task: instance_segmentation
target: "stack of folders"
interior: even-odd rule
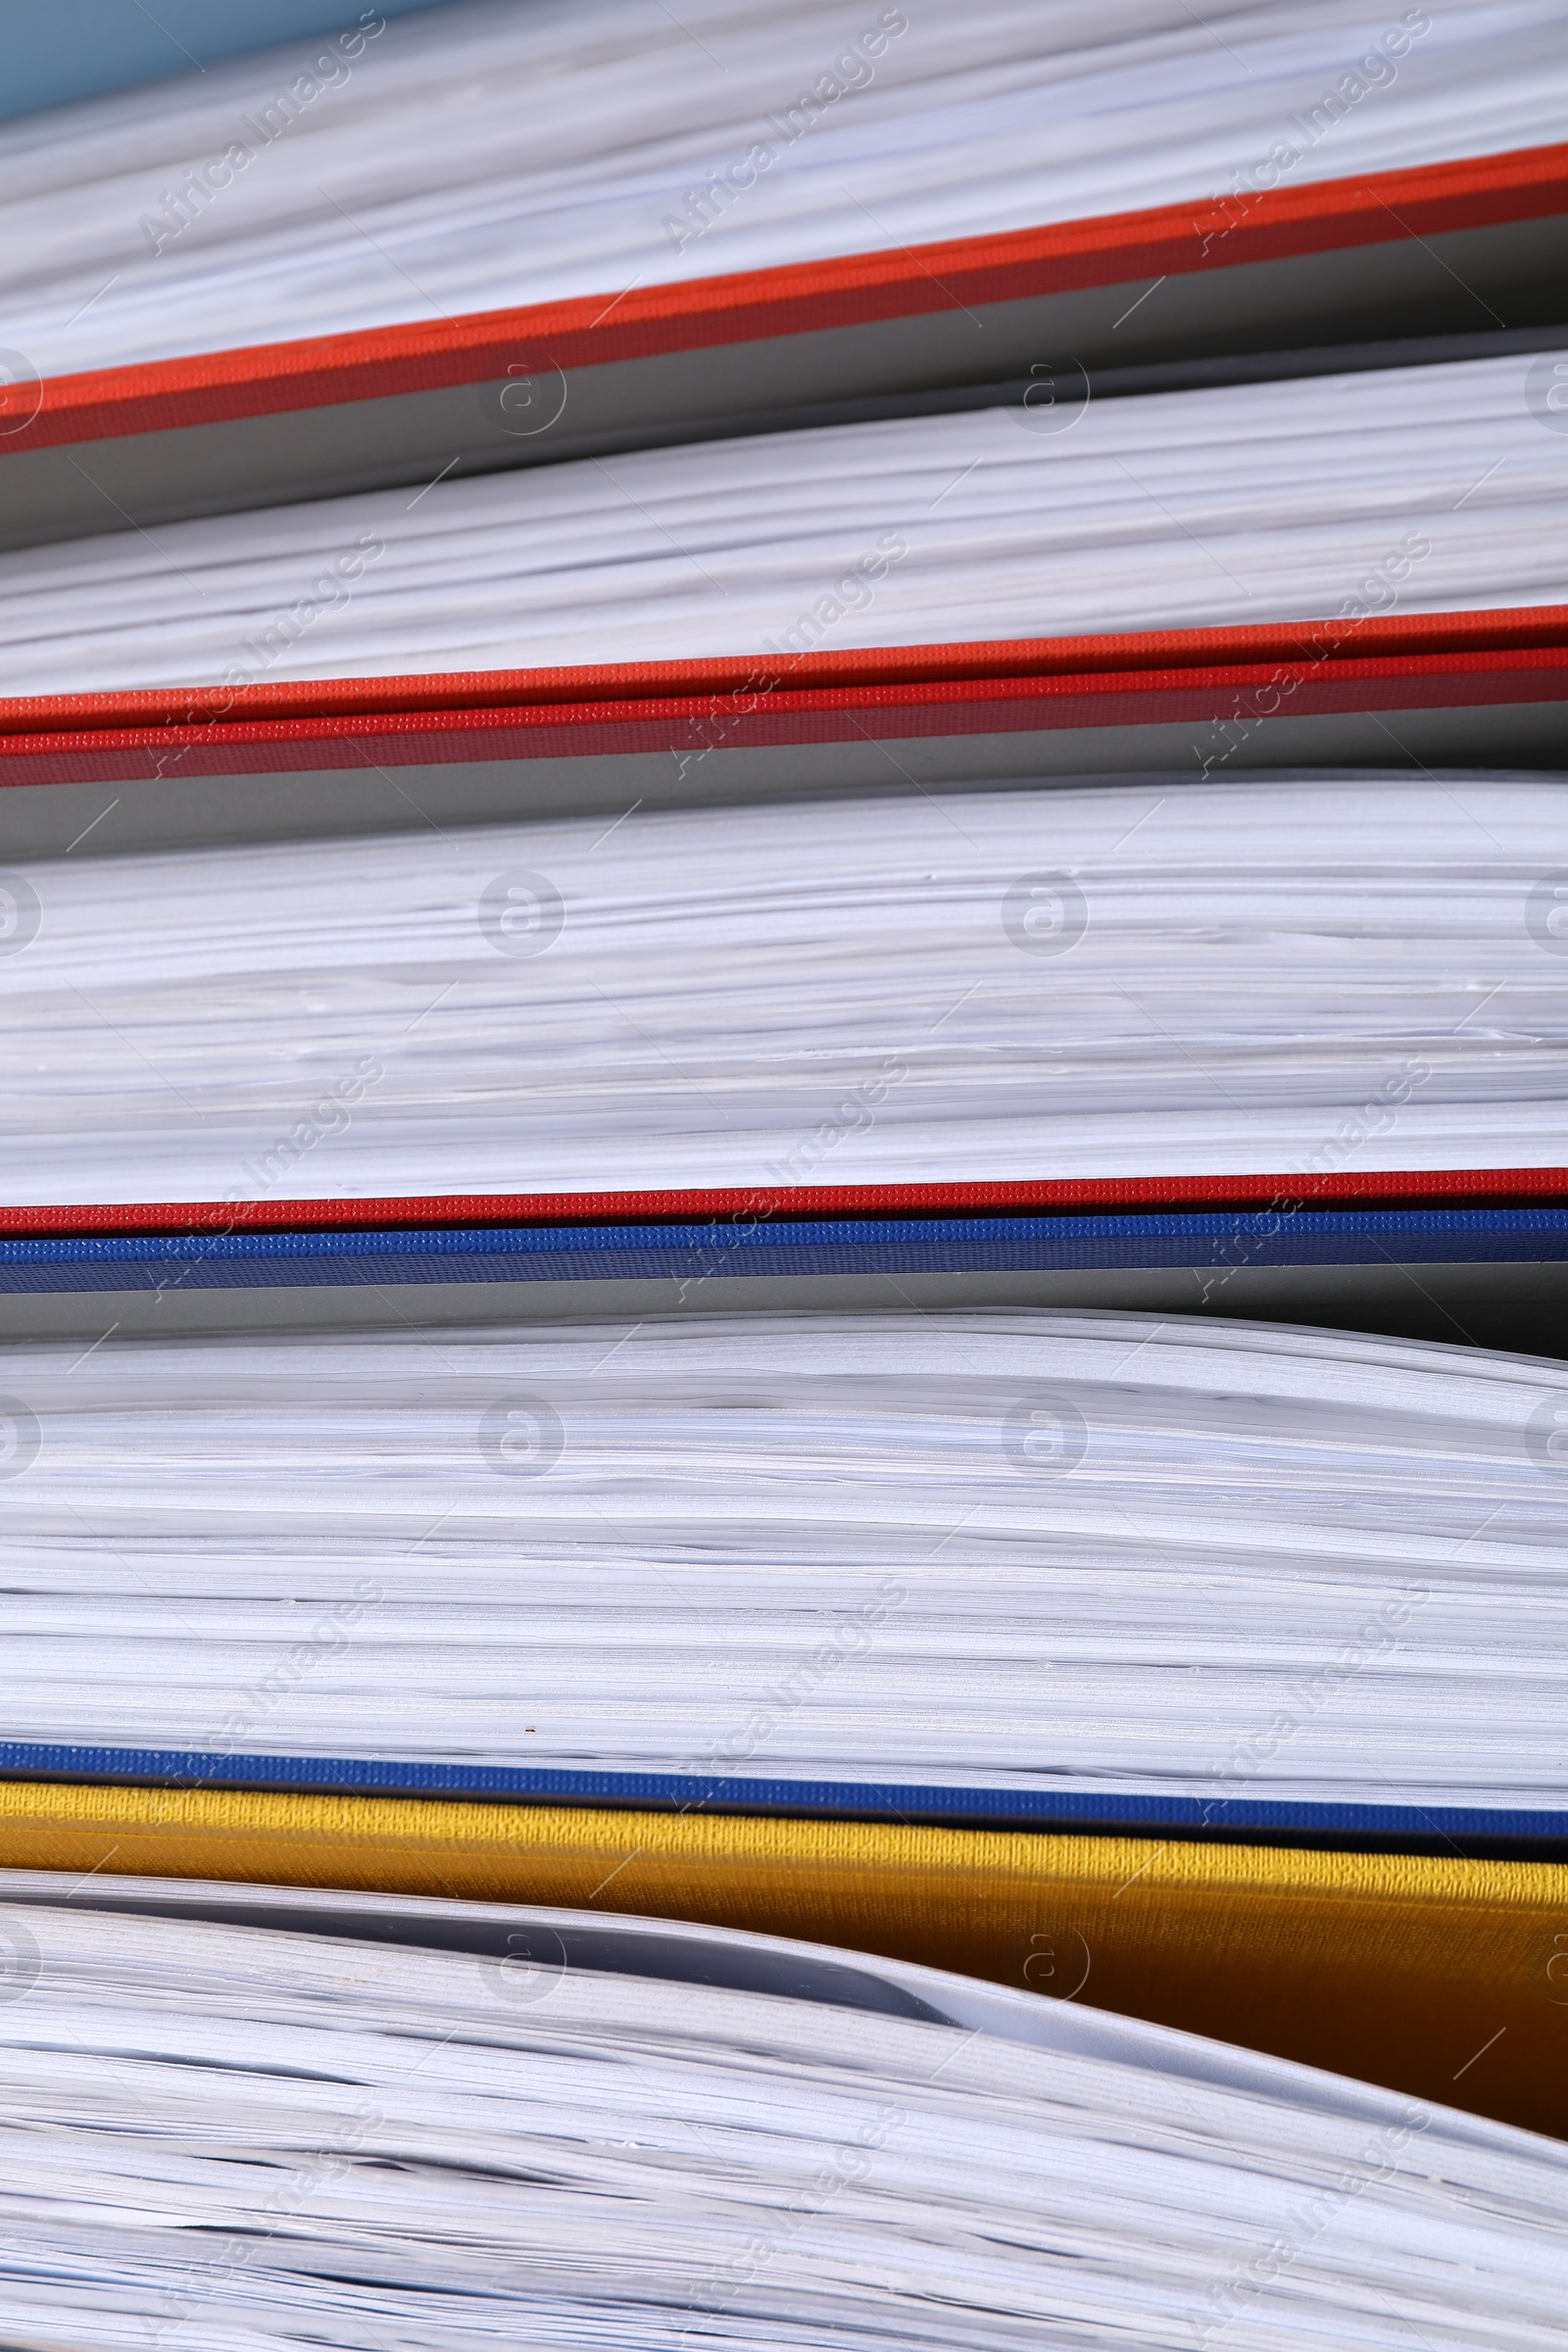
[[[21,119],[0,136],[7,336],[0,419],[0,2339],[24,2352],[809,2347],[1496,2347],[1560,2345],[1568,2124],[1568,339],[1561,302],[1568,84],[1548,0],[1368,13],[1363,1],[979,0],[912,9],[462,1],[257,30],[294,44]]]

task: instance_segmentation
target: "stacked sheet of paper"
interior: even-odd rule
[[[0,2009],[8,2095],[0,2166],[8,2222],[0,2278],[13,2340],[110,2352],[156,2344],[479,2347],[794,2345],[1010,2352],[1054,2335],[1091,2352],[1137,2343],[1290,2352],[1306,2341],[1398,2352],[1413,2338],[1456,2352],[1544,2352],[1557,2342],[1565,2151],[1534,2134],[1182,2034],[980,1988],[928,1970],[823,1968],[824,1955],[756,1938],[707,1938],[641,1975],[618,1973],[610,1936],[595,1966],[568,1965],[583,1923],[520,1915],[508,1947],[422,1949],[417,1922],[396,1942],[357,1941],[350,1897],[313,1933],[277,1926],[33,1907],[6,1914],[9,1999]],[[463,1938],[465,1905],[430,1904],[432,1942]],[[818,1997],[742,1987],[794,1972]]]
[[[0,693],[23,694],[448,672],[750,655],[776,684],[804,655],[882,646],[1044,638],[1184,626],[1324,619],[1326,651],[1353,651],[1360,622],[1390,613],[1568,604],[1568,438],[1544,428],[1527,393],[1533,359],[1512,357],[1085,404],[1082,370],[1057,369],[1051,402],[656,450],[229,514],[0,556]]]
[[[15,949],[0,960],[0,1021],[12,1081],[0,1199],[19,1204],[588,1193],[702,1187],[1554,1165],[1568,1158],[1561,916],[1568,844],[1561,788],[1548,778],[1339,776],[1230,783],[1211,778],[682,811],[99,858],[78,854],[17,871]]]
[[[852,1785],[874,1813],[901,1788],[971,1788],[982,1818],[1007,1790],[1545,1810],[1563,1804],[1568,1690],[1552,1632],[1564,1603],[1564,1389],[1542,1364],[1476,1350],[1178,1318],[910,1312],[270,1339],[19,1348],[5,1352],[8,1738],[73,1751],[191,1752],[208,1779],[252,1754],[690,1776],[688,1789],[710,1800],[730,1779]]]
[[[764,0],[689,0],[676,17],[654,0],[603,0],[569,8],[478,3],[386,25],[368,9],[340,34],[9,125],[0,176],[0,280],[9,338],[46,374],[621,289],[1231,194],[1244,214],[1261,189],[1529,147],[1560,136],[1562,77],[1551,0],[1482,0],[1443,13],[1322,0],[1305,16],[1288,0],[1217,1],[1206,21],[1172,0],[1000,0],[778,9]]]

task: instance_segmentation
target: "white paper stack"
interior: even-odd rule
[[[1557,0],[1370,11],[1366,0],[468,0],[13,124],[0,163],[2,698],[77,697],[75,740],[16,751],[18,840],[65,845],[0,872],[3,1277],[52,1336],[0,1348],[1,1775],[68,1785],[59,1809],[16,1789],[7,1838],[94,1849],[69,1878],[0,1870],[0,2348],[69,2352],[1561,2352],[1568,2147],[1509,2126],[1027,1992],[719,1930],[401,1898],[114,1880],[117,1830],[186,1870],[184,1822],[270,1824],[265,1868],[408,1881],[416,1797],[497,1801],[521,1874],[538,1803],[794,1817],[802,1890],[836,1823],[944,1825],[942,1903],[964,1915],[963,1831],[1040,1829],[1376,1847],[1378,1870],[1302,1873],[1276,1914],[1331,2008],[1356,1984],[1437,2020],[1495,1972],[1517,2087],[1549,2013],[1549,1863],[1568,1819],[1568,1370],[1527,1357],[1258,1323],[1031,1308],[719,1313],[703,1295],[705,1194],[815,1187],[961,1186],[969,1271],[1013,1181],[1128,1178],[1154,1272],[1220,1283],[1234,1250],[1165,1179],[1274,1177],[1307,1275],[1479,1263],[1533,1283],[1565,1213],[1528,1172],[1568,1165],[1568,807],[1561,775],[1420,766],[1450,712],[1494,711],[1499,760],[1546,742],[1551,608],[1568,606],[1568,457],[1540,281],[1564,94]],[[1388,770],[1246,775],[1224,667],[1194,672],[1191,772],[1018,783],[1054,751],[936,751],[959,671],[987,723],[1043,640],[1283,623],[1263,762],[1387,736]],[[753,737],[779,800],[737,807],[691,715],[502,713],[515,701],[676,688],[498,675],[713,658],[757,663]],[[786,691],[806,656],[994,646],[931,661],[920,780],[847,709],[883,794]],[[619,1255],[680,1295],[666,1319],[522,1321],[500,1281],[591,1279]],[[1128,397],[1127,362],[1269,344],[1366,371]],[[116,851],[106,824],[285,827],[319,781],[321,838]],[[1076,1273],[1078,1201],[1009,1221],[995,1265]],[[572,421],[553,446],[514,446],[508,386],[554,370]],[[781,1239],[823,1288],[915,1229]],[[969,259],[981,319],[929,264],[934,240],[1097,228]],[[272,1328],[377,1275],[396,1330]],[[1186,727],[1183,682],[1140,696],[1099,671],[1101,724]],[[1171,206],[1168,324],[1120,330],[1168,281],[1116,214]],[[1465,161],[1418,235],[1375,174]],[[1476,336],[1396,369],[1352,338],[1454,323]],[[462,1254],[470,1311],[427,1329],[401,1309]],[[583,818],[609,772],[667,754],[675,779]],[[1428,613],[1363,699],[1364,623]],[[353,834],[370,768],[400,796],[411,829]],[[569,381],[546,335],[507,311],[572,300]],[[1275,2031],[1233,1953],[1226,2031]],[[1126,1220],[1083,1245],[1100,1274],[1143,1266]],[[845,1931],[895,1938],[909,1881]],[[142,731],[95,696],[172,692]],[[635,1248],[596,1195],[644,1195]],[[1114,1950],[1104,1998],[1157,1998]],[[425,754],[470,813],[420,801]],[[1391,1177],[1369,1209],[1320,1178]],[[787,286],[700,283],[802,263]],[[190,1336],[242,1300],[259,1329]],[[1346,181],[1313,225],[1293,192]]]
[[[784,675],[803,653],[1323,618],[1328,651],[1356,652],[1359,623],[1391,613],[1568,604],[1568,437],[1544,428],[1526,392],[1531,358],[1510,357],[1083,404],[1082,373],[1059,377],[1056,402],[691,445],[216,516],[0,556],[0,693],[22,695],[346,676],[381,676],[756,655]]]
[[[1249,1325],[1019,1313],[693,1317],[662,1324],[103,1345],[7,1351],[7,1738],[66,1748],[195,1751],[211,1778],[247,1753],[692,1776],[702,1791],[732,1779],[858,1784],[872,1811],[897,1787],[1544,1810],[1563,1807],[1568,1684],[1554,1632],[1565,1603],[1564,1388],[1544,1365],[1482,1351]]]
[[[8,125],[0,180],[0,289],[8,337],[46,374],[604,292],[1160,205],[1530,147],[1561,136],[1563,78],[1554,0],[1481,0],[1444,11],[1369,7],[1368,1],[1216,0],[1203,17],[1171,0],[928,0],[920,7],[774,6],[764,0],[596,0],[572,7],[484,0],[387,25],[368,8],[340,34]]]
[[[662,1188],[1554,1165],[1568,1160],[1562,906],[1568,808],[1559,779],[1453,776],[1133,783],[653,813],[356,839],[36,861],[21,876],[27,940],[0,963],[0,1019],[11,1088],[0,1200],[20,1204],[615,1192]]]
[[[594,1920],[597,1965],[569,1965],[585,1922],[536,1913],[475,1920],[467,1905],[428,1903],[430,1941],[489,1936],[491,1951],[424,1949],[414,1920],[400,1943],[353,1941],[357,1910],[373,1936],[377,1906],[339,1896],[312,1922],[326,1932],[40,1907],[36,1878],[3,1920],[8,1999],[0,2008],[7,2116],[0,2128],[1,2292],[11,2341],[86,2352],[257,2352],[293,2345],[465,2352],[488,2345],[731,2352],[762,2343],[843,2352],[1013,2352],[1051,2339],[1095,2352],[1137,2346],[1292,2352],[1308,2343],[1376,2352],[1549,2352],[1560,2343],[1561,2244],[1568,2151],[1537,2135],[1167,2031],[880,1962],[839,1965],[808,1947],[687,1934],[661,1964],[646,1926]],[[819,1998],[743,1989],[748,1975],[792,1969]],[[615,1928],[643,1952],[646,1976],[616,1971]]]

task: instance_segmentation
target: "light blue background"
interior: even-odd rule
[[[283,43],[349,30],[372,0],[147,0],[139,7],[136,0],[0,0],[0,122],[74,100],[166,78]],[[431,4],[429,0],[373,0],[383,18],[404,17]]]

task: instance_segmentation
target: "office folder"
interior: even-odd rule
[[[1560,2261],[1568,1691],[1560,1662],[1568,1225],[1559,964],[1568,937],[1563,80],[1549,0],[1366,17],[1359,0],[1105,0],[837,12],[738,0],[465,1],[22,123],[0,151],[0,1567],[8,1648],[0,1761],[1,2336],[33,2346],[595,2344],[1221,2347],[1548,2345]]]
[[[15,698],[0,709],[0,833],[12,859],[173,846],[598,812],[606,824],[634,810],[849,791],[915,794],[991,780],[1115,778],[1184,770],[1188,781],[1268,768],[1337,770],[1528,765],[1560,770],[1568,757],[1568,606],[1368,619],[1346,613],[1303,624],[950,645],[557,670]]]
[[[12,869],[13,944],[0,974],[15,1078],[0,1253],[12,1332],[192,1329],[191,1317],[637,1314],[704,1305],[1050,1303],[1264,1314],[1545,1348],[1561,1275],[1568,1151],[1557,1085],[1562,795],[1555,777],[1435,773],[1127,782],[755,805],[34,861]],[[1504,1310],[1544,1319],[1540,1337],[1498,1328]]]
[[[0,1768],[13,1777],[535,1801],[1503,1853],[1563,1851],[1563,1677],[1548,1632],[1560,1603],[1563,1386],[1559,1366],[1479,1350],[1200,1318],[902,1312],[266,1336],[11,1348],[4,1356],[11,1692]]]
[[[13,858],[280,833],[428,824],[854,788],[909,792],[955,781],[1187,767],[1200,776],[1263,765],[1562,766],[1568,760],[1562,678],[1568,587],[1560,558],[1568,446],[1537,393],[1547,352],[1079,404],[1062,431],[1034,431],[1034,410],[1002,408],[767,436],[204,520],[1,557],[0,837]]]
[[[444,1904],[429,1927],[458,1948],[421,1948],[421,1919],[306,1905],[238,1925],[189,1909],[160,1918],[150,1889],[144,1911],[13,1913],[59,1964],[32,1998],[31,2096],[55,2124],[56,2171],[28,2179],[19,2311],[35,2328],[68,2296],[78,2342],[122,2342],[128,2323],[249,2328],[277,2343],[307,2311],[319,2341],[352,2340],[369,2318],[421,2344],[505,2313],[535,2341],[567,2343],[627,2314],[679,2339],[743,2341],[801,2318],[882,2344],[936,2342],[927,2305],[940,2297],[944,2342],[1013,2343],[1068,2302],[1084,2342],[1114,2342],[1130,2312],[1213,2334],[1244,2314],[1257,2342],[1285,2341],[1303,2309],[1361,2319],[1363,2341],[1396,2343],[1406,2309],[1436,2322],[1459,2309],[1472,2341],[1511,2343],[1550,2309],[1549,2215],[1562,2160],[1550,2141],[1192,2039],[1005,1997],[935,1972],[858,1966],[802,1947],[523,1915],[510,1930],[516,1950],[485,1949],[508,1923]],[[121,2051],[111,2074],[91,2063],[124,2027],[126,1977],[139,1988],[138,2040],[149,2042],[140,2176],[161,2189],[159,2221],[130,2233],[131,2191],[112,2134],[128,2102]],[[1268,2234],[1317,2192],[1324,2229],[1281,2284]],[[313,2089],[255,2064],[262,2049],[331,2063]],[[1433,2166],[1464,2187],[1459,2247]],[[96,2211],[85,2231],[64,2208],[89,2184]],[[195,2215],[222,2216],[221,2252],[212,2257]],[[880,2276],[887,2236],[900,2247],[896,2277]]]
[[[829,11],[699,6],[686,15],[604,1],[564,16],[478,5],[387,24],[369,9],[335,38],[51,114],[12,130],[0,204],[11,246],[0,528],[12,545],[261,503],[612,450],[824,401],[1162,358],[1390,334],[1520,328],[1558,318],[1554,265],[1564,209],[1561,84],[1551,9],[1535,0],[1371,20],[1360,5],[1224,9],[1222,27],[1178,7],[867,9],[858,25]]]
[[[298,682],[489,681],[497,701],[514,673],[560,674],[608,668],[745,660],[786,689],[802,657],[880,657],[894,650],[1293,627],[1325,658],[1355,654],[1362,627],[1397,617],[1538,612],[1568,602],[1558,518],[1568,501],[1568,442],[1549,404],[1561,354],[1509,354],[1045,407],[994,407],[669,448],[400,491],[322,499],[0,558],[7,695],[41,699],[203,689],[197,708],[222,716],[220,689],[247,696]]]
[[[877,2346],[1010,2347],[1066,2325],[1085,2347],[1152,2340],[1294,2345],[1305,2329],[1394,2351],[1412,2328],[1478,2347],[1548,2343],[1554,2326],[1562,2145],[1440,2104],[959,1977],[760,1936],[448,1902],[413,1905],[128,1885],[81,1904],[31,1880],[7,1911],[7,1930],[31,1987],[0,2012],[0,2038],[25,2106],[0,2136],[14,2216],[5,2263],[9,2325],[26,2340],[117,2347],[142,2338],[350,2345],[390,2336],[412,2348],[519,2334],[531,2344],[847,2342]]]

